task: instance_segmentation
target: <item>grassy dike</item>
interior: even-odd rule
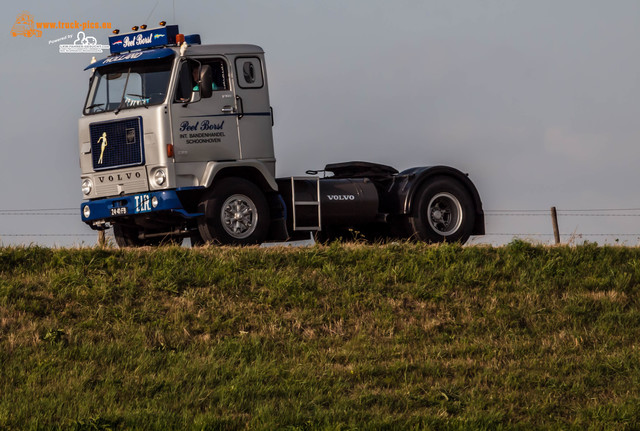
[[[546,428],[640,429],[640,248],[586,246],[549,248],[517,241],[502,248],[394,244],[377,246],[336,244],[294,249],[227,248],[114,250],[97,249],[0,248],[0,429],[519,429]]]

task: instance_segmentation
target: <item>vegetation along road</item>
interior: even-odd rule
[[[407,243],[382,245],[334,244],[304,248],[169,248],[118,250],[108,248],[56,249],[33,247],[0,248],[0,429],[480,429],[583,428],[602,429],[640,429],[640,249],[623,247],[544,247],[516,241],[504,247],[431,246]]]

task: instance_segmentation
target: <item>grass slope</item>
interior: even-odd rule
[[[337,245],[295,249],[224,248],[139,250],[15,248],[0,248],[0,429],[448,429],[517,429],[548,428],[639,429],[640,423],[640,249],[594,246],[547,248],[517,241],[503,248],[396,244],[377,246]]]

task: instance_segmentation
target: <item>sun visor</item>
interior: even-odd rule
[[[108,57],[95,62],[87,66],[84,70],[86,70],[112,64],[124,63],[128,62],[148,60],[164,58],[174,55],[175,51],[169,48],[160,48],[162,49],[157,49],[142,51],[138,51],[121,54]]]

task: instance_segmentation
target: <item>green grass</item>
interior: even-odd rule
[[[586,246],[545,248],[518,241],[502,248],[412,244],[319,246],[295,249],[224,248],[183,249],[171,248],[135,250],[91,249],[0,248],[0,429],[350,429],[640,429],[640,248]]]

